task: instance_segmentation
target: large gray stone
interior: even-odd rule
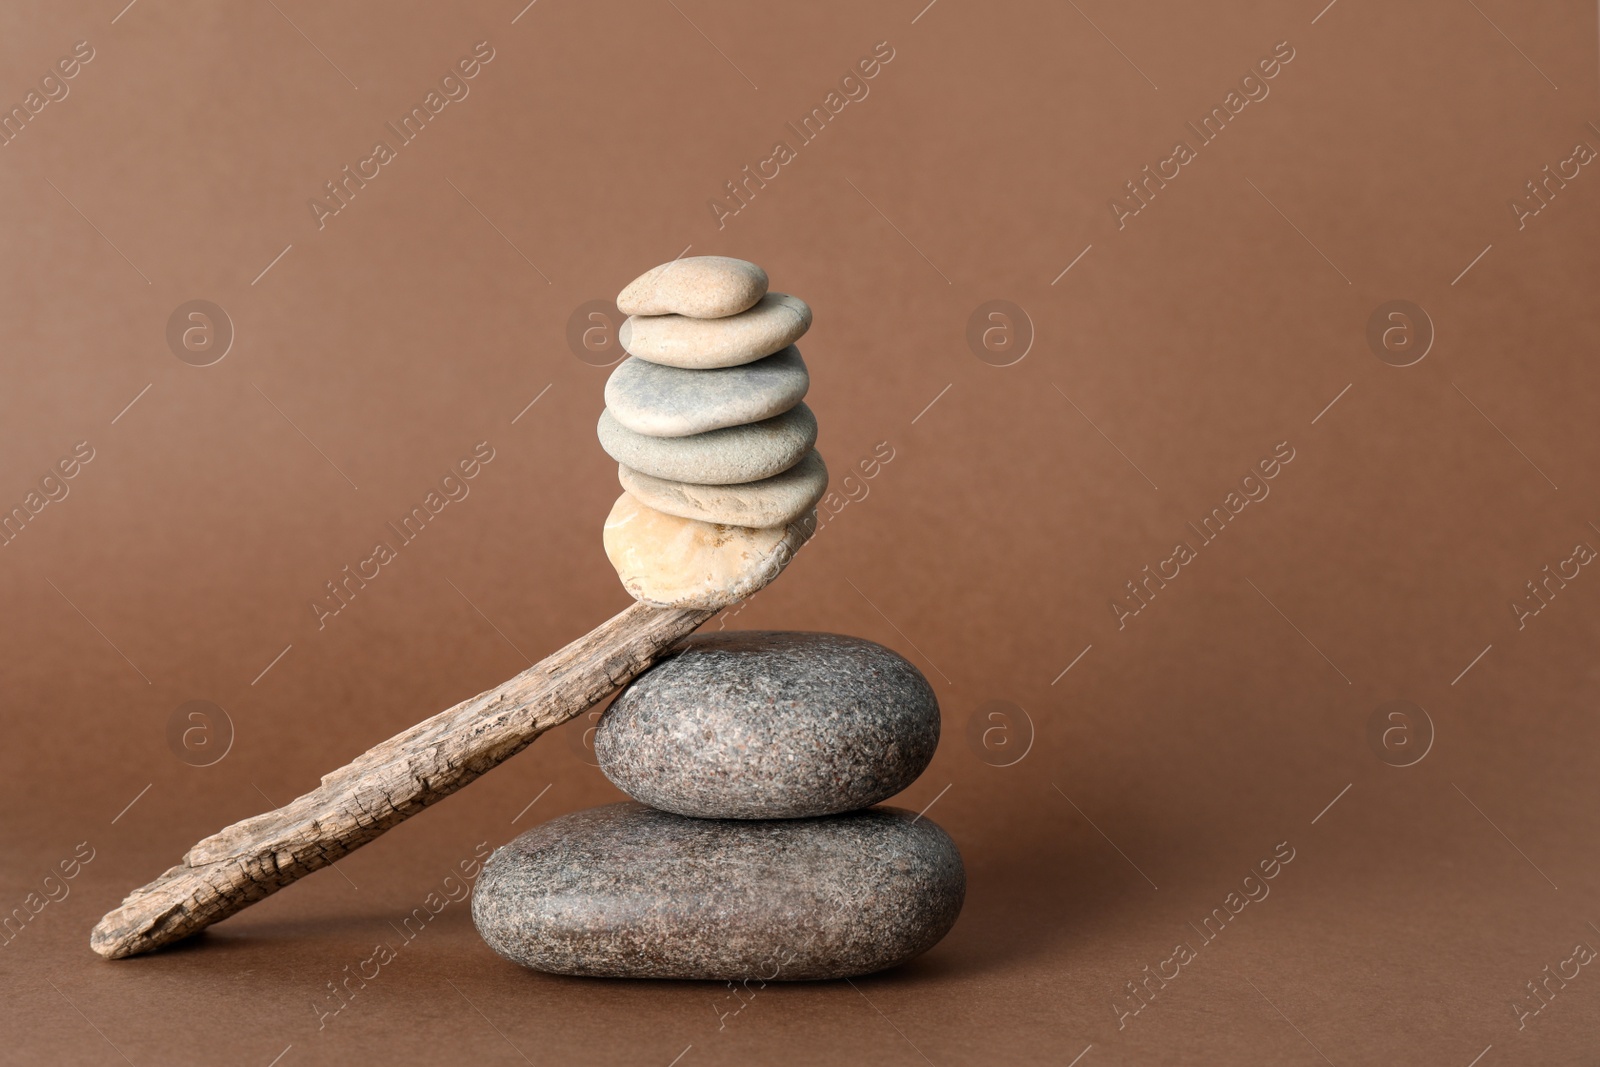
[[[895,966],[929,949],[954,925],[963,901],[966,880],[960,854],[947,834],[932,821],[898,809],[880,808],[814,820],[732,821],[691,819],[626,802],[569,814],[530,830],[493,853],[473,890],[472,915],[480,934],[495,952],[522,965],[550,973],[591,976],[774,981],[850,977]]]
[[[655,315],[674,314],[704,319],[730,317],[751,308],[768,290],[768,277],[761,267],[747,261],[722,256],[698,256],[678,259],[651,269],[625,287],[616,299],[618,309],[625,315]]]
[[[917,668],[889,649],[863,639],[826,633],[736,631],[694,635],[623,690],[602,717],[594,742],[600,769],[632,798],[672,813],[705,818],[771,819],[827,815],[868,807],[905,789],[921,774],[933,757],[940,735],[939,705],[934,692]]]
[[[800,298],[787,294],[768,292],[755,306],[735,316],[718,319],[699,319],[676,315],[632,316],[619,328],[618,339],[623,348],[635,356],[659,364],[688,369],[722,368],[748,363],[778,351],[797,341],[809,329],[813,318],[810,307]]]
[[[633,356],[625,360],[612,372],[604,390],[606,408],[623,427],[647,436],[678,437],[761,421],[789,410],[802,400],[809,387],[809,374],[798,349],[791,345],[779,352],[743,365],[711,370],[689,370],[656,364]]]
[[[775,476],[750,483],[719,485],[700,485],[657,478],[619,464],[618,475],[621,486],[638,501],[664,513],[708,523],[755,528],[787,525],[811,512],[826,492],[829,474],[820,454],[814,449],[795,466]]]
[[[786,412],[763,421],[681,437],[652,437],[627,429],[607,410],[602,412],[596,431],[603,449],[618,463],[659,478],[696,484],[733,484],[760,480],[780,473],[796,465],[814,446],[817,433],[816,418],[803,401]]]

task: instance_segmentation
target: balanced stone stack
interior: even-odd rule
[[[876,804],[910,786],[932,759],[940,734],[939,704],[924,676],[901,656],[872,642],[833,634],[753,631],[692,636],[620,692],[595,733],[595,753],[606,777],[635,800],[566,815],[533,829],[495,852],[475,887],[472,915],[493,950],[532,969],[571,975],[774,981],[850,977],[900,964],[933,946],[954,924],[965,896],[964,868],[955,844],[930,818]],[[621,338],[631,355],[609,381],[599,433],[626,490],[606,524],[605,549],[634,597],[663,606],[722,607],[770,582],[804,540],[827,475],[815,450],[816,422],[801,401],[809,380],[794,343],[812,319],[803,301],[766,291],[766,273],[744,261],[701,256],[656,268],[625,288],[617,305],[631,314]]]
[[[776,575],[815,528],[814,509],[826,489],[829,475],[816,449],[817,421],[802,399],[810,388],[807,368],[795,343],[812,324],[811,309],[797,297],[768,291],[768,276],[759,266],[740,260],[709,256],[676,260],[649,271],[624,289],[616,302],[629,316],[618,336],[629,356],[610,377],[598,429],[601,446],[618,463],[623,490],[605,525],[604,548],[627,589],[637,598],[662,607],[715,607],[746,597]]]

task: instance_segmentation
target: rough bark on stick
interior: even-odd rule
[[[323,778],[320,786],[278,809],[238,822],[197,843],[180,863],[132,894],[100,921],[90,936],[93,950],[113,960],[136,955],[185,938],[333,862],[473,780],[530,744],[539,734],[578,715],[639,674],[715,612],[701,609],[659,609],[636,603],[582,637],[508,681],[405,730]]]

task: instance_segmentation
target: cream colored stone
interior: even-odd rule
[[[768,278],[763,268],[747,261],[722,256],[698,256],[678,259],[651,269],[624,288],[617,298],[617,308],[627,315],[681,315],[699,319],[714,319],[735,315],[752,307],[768,290]]]
[[[783,525],[802,517],[814,508],[827,490],[828,474],[820,454],[814,449],[795,466],[777,475],[759,481],[727,485],[701,485],[661,479],[619,464],[619,480],[623,488],[644,504],[665,513],[699,521],[757,528]]]
[[[716,369],[751,363],[795,343],[809,328],[813,321],[812,311],[802,299],[788,294],[768,292],[755,306],[739,314],[720,319],[689,318],[682,315],[633,316],[619,328],[618,339],[624,349],[636,357],[654,363],[686,369]]]
[[[815,529],[814,513],[789,525],[756,529],[707,523],[657,512],[625,491],[617,500],[604,526],[604,549],[628,592],[638,600],[656,607],[718,609],[752,595],[776,577]]]

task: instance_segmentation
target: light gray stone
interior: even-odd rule
[[[803,401],[783,414],[755,423],[718,429],[683,437],[651,437],[627,429],[608,411],[603,411],[596,430],[603,449],[619,463],[658,478],[704,485],[722,485],[756,481],[781,473],[797,464],[815,445],[818,423],[807,405]]]
[[[627,315],[658,315],[673,314],[705,319],[733,316],[750,308],[768,291],[768,277],[761,267],[747,261],[722,256],[698,256],[678,259],[652,268],[623,289],[616,300],[618,310]]]
[[[637,433],[659,437],[680,437],[763,420],[784,413],[802,400],[809,386],[809,375],[798,349],[792,346],[754,362],[720,369],[690,370],[661,365],[635,357],[624,360],[612,373],[605,388],[606,407],[619,424]]]
[[[690,819],[625,802],[566,815],[530,830],[493,853],[475,885],[471,911],[480,936],[501,956],[538,971],[584,976],[775,981],[851,977],[901,964],[934,946],[954,924],[964,899],[965,877],[960,854],[947,834],[930,819],[889,807],[812,820],[734,821]]]
[[[749,483],[722,485],[702,485],[660,479],[619,464],[618,473],[621,486],[642,503],[664,513],[703,522],[757,528],[789,524],[813,510],[827,490],[828,472],[819,453],[814,449],[795,466],[773,477]]]
[[[617,335],[622,347],[636,357],[660,364],[689,369],[721,368],[748,363],[785,348],[803,336],[812,323],[812,311],[800,297],[769,291],[755,306],[735,316],[711,320],[690,318],[678,315],[637,316],[625,320]]]
[[[895,795],[915,781],[933,757],[940,735],[940,711],[935,693],[917,668],[892,651],[865,639],[825,633],[738,631],[694,635],[625,688],[607,709],[595,734],[595,755],[605,776],[632,798],[665,811],[702,818],[769,819],[829,815],[864,808]]]

